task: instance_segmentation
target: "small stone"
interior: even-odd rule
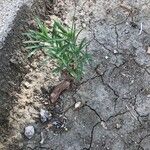
[[[86,28],[86,23],[82,23],[82,27],[85,28]]]
[[[134,80],[131,80],[130,84],[133,84],[134,82]]]
[[[30,139],[32,138],[35,132],[34,127],[30,125],[30,126],[25,127],[25,132],[24,133],[27,138]]]
[[[22,85],[27,89],[29,89],[31,85],[29,82],[26,82]]]
[[[105,56],[106,59],[108,59],[108,56]]]
[[[55,127],[57,129],[64,128],[64,124],[62,122],[58,121],[53,121],[55,122],[52,122],[53,127]]]
[[[128,34],[130,32],[128,30],[124,30],[125,34]]]
[[[118,129],[120,129],[121,128],[121,124],[118,124],[117,122],[116,127]]]
[[[80,102],[75,103],[75,109],[77,109],[81,108],[82,104],[82,102],[78,101]]]
[[[68,131],[68,128],[66,127],[63,128],[65,129],[63,130]]]
[[[43,123],[51,119],[52,115],[53,114],[48,114],[50,113],[46,110],[42,109],[40,111],[40,118],[42,123]]]
[[[59,98],[62,99],[65,97],[62,95],[61,94]]]
[[[148,47],[147,52],[149,55],[150,53],[150,47]]]
[[[44,102],[45,105],[49,105],[49,103],[48,102]]]
[[[118,53],[118,51],[116,50],[114,50],[114,54]]]
[[[101,124],[104,129],[107,129],[106,123],[103,121],[102,120]]]

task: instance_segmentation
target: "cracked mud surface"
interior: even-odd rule
[[[25,108],[28,110],[19,113],[30,113],[28,114],[24,114],[25,121],[20,125],[22,130],[18,127],[18,133],[21,140],[19,141],[21,149],[27,150],[31,149],[38,150],[150,150],[150,66],[150,56],[147,52],[147,49],[150,44],[150,0],[144,0],[140,1],[132,0],[79,0],[75,1],[71,0],[66,0],[61,3],[65,12],[64,16],[66,22],[72,19],[73,15],[76,20],[75,22],[78,27],[84,27],[81,37],[86,37],[90,42],[86,50],[92,54],[93,60],[90,64],[86,66],[86,71],[82,81],[73,88],[63,94],[58,104],[58,109],[55,114],[60,114],[66,117],[66,121],[65,123],[67,130],[60,131],[56,132],[52,129],[46,130],[45,125],[41,124],[37,117],[39,109],[43,107],[43,103],[40,101],[47,101],[48,97],[43,97],[41,90],[41,84],[45,87],[52,86],[56,84],[53,80],[59,81],[56,77],[51,78],[47,75],[52,69],[47,70],[52,63],[48,64],[41,70],[33,70],[25,76],[30,77],[35,73],[39,77],[31,78],[34,84],[28,83],[29,87],[25,90],[21,91],[26,95],[26,99],[21,97],[20,100],[24,99],[28,104]],[[36,133],[31,140],[28,140],[22,135],[24,126],[32,123],[36,129]],[[74,110],[73,103],[80,101],[84,104],[79,110]],[[43,131],[45,140],[43,144],[40,144],[41,134]],[[50,108],[46,106],[51,112],[54,112],[56,108]],[[140,34],[141,24],[143,28]],[[39,93],[34,97],[34,93]],[[36,116],[32,117],[30,118],[31,114]],[[17,110],[21,109],[16,106]]]

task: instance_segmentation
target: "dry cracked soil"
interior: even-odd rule
[[[8,123],[9,133],[6,137],[6,131],[4,131],[0,146],[4,149],[14,150],[18,149],[29,150],[114,150],[150,150],[150,61],[150,55],[148,49],[150,46],[150,0],[63,0],[65,1],[58,0],[53,7],[53,14],[50,6],[45,8],[49,11],[48,18],[59,18],[67,24],[69,24],[73,18],[78,28],[84,28],[79,38],[86,37],[89,43],[86,49],[92,56],[92,60],[85,68],[85,74],[80,82],[76,84],[70,89],[62,94],[56,106],[49,105],[49,94],[53,86],[60,82],[59,77],[52,75],[52,70],[55,63],[53,60],[40,68],[39,60],[43,58],[42,54],[38,54],[32,61],[26,74],[24,75],[20,85],[20,91],[15,93],[15,103],[8,116]],[[39,112],[41,108],[47,109],[53,116],[53,120],[58,123],[55,128],[51,128],[50,123],[41,123],[39,119]],[[35,128],[35,134],[29,141],[23,134],[26,125],[33,125]],[[82,102],[82,107],[77,110],[73,109],[76,102]],[[41,145],[41,136],[44,136],[44,141]]]

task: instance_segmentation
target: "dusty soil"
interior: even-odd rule
[[[58,17],[68,25],[74,19],[78,28],[84,28],[80,38],[85,37],[89,40],[89,44],[86,50],[92,55],[93,59],[86,67],[85,74],[81,82],[75,84],[61,96],[58,102],[55,106],[49,103],[49,96],[53,87],[60,82],[59,76],[54,76],[51,72],[56,63],[52,61],[42,66],[39,60],[43,60],[43,55],[39,53],[31,60],[26,62],[30,65],[27,72],[21,80],[20,91],[14,94],[16,99],[15,103],[9,112],[7,119],[7,125],[10,132],[6,136],[6,130],[1,138],[3,149],[9,149],[13,150],[20,149],[27,150],[31,149],[38,150],[123,150],[149,150],[150,148],[150,86],[150,56],[147,51],[150,44],[150,0],[139,1],[117,0],[80,0],[76,1],[70,0],[58,1],[53,5],[53,9],[50,7],[45,7],[46,10],[44,16],[40,16],[45,20]],[[48,110],[52,115],[52,121],[42,124],[39,117],[39,112],[41,108]],[[35,134],[32,139],[28,140],[24,135],[24,127],[32,124],[35,128]],[[74,104],[80,100],[84,106],[77,110],[74,109]],[[40,145],[41,137],[41,132],[44,137],[44,143]],[[57,126],[51,127],[51,122],[57,122]],[[28,66],[24,64],[23,66]]]

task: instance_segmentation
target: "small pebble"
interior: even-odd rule
[[[25,132],[24,133],[27,138],[30,139],[32,138],[35,132],[34,127],[30,125],[30,126],[25,127]]]
[[[106,123],[103,121],[102,120],[101,124],[104,129],[107,129]]]
[[[81,108],[82,104],[82,102],[78,101],[80,102],[75,103],[75,107],[74,105],[75,109]]]
[[[121,128],[121,124],[118,124],[117,122],[116,127],[117,129]]]
[[[108,59],[108,56],[105,56],[106,59]]]
[[[131,80],[130,84],[133,84],[134,82],[134,80]]]
[[[82,27],[85,28],[86,28],[86,23],[82,23]]]
[[[150,47],[147,48],[147,53],[150,54]]]
[[[55,121],[51,123],[53,124],[52,125],[57,129],[63,128],[64,126],[65,125],[61,122],[59,121]]]
[[[22,85],[27,89],[29,89],[31,86],[31,84],[27,82],[26,82]]]
[[[42,123],[43,123],[49,120],[50,118],[51,120],[51,116],[53,115],[49,114],[50,113],[46,110],[42,109],[40,111],[40,118]]]
[[[65,131],[68,131],[68,128],[66,127],[64,127]]]
[[[114,50],[115,55],[117,53],[119,52],[116,50]]]
[[[147,97],[150,98],[150,94],[148,94]]]

